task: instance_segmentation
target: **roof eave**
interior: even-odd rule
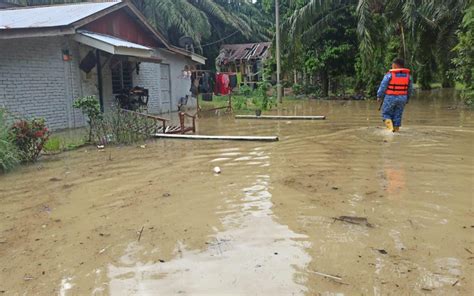
[[[78,42],[114,55],[120,55],[137,57],[142,58],[151,58],[153,54],[153,49],[149,48],[135,48],[123,46],[107,42],[108,41],[100,40],[93,37],[95,36],[90,36],[79,33],[74,36],[74,39]]]
[[[59,36],[70,35],[75,34],[75,29],[70,26],[63,26],[61,27],[41,28],[7,29],[0,29],[0,39],[6,39],[27,38],[40,37]]]
[[[175,53],[183,55],[190,58],[191,60],[200,64],[204,65],[207,59],[203,56],[200,55],[186,50],[175,46],[171,46],[170,50]]]

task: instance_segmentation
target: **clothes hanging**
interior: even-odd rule
[[[210,91],[209,78],[210,76],[208,72],[204,72],[204,73],[201,79],[200,80],[200,92],[203,93],[209,93]]]
[[[220,94],[225,95],[229,94],[229,84],[230,80],[229,79],[229,75],[227,74],[222,73],[221,76],[221,83]]]
[[[242,82],[242,72],[241,74],[240,72],[236,74],[237,78],[237,85],[238,85],[240,86]]]
[[[229,75],[229,85],[230,89],[234,89],[237,85],[237,75],[233,74]]]

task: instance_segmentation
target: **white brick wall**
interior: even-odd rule
[[[75,54],[77,49],[75,43],[66,37],[49,37],[47,38],[36,38],[0,40],[0,106],[6,107],[10,112],[27,118],[42,117],[46,119],[48,125],[51,129],[70,128],[81,126],[85,123],[82,114],[72,111],[72,99],[81,95],[81,91],[78,67],[78,58]],[[73,55],[73,61],[65,63],[62,59],[62,49],[69,49]]]

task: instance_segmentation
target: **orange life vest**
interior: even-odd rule
[[[410,69],[400,68],[398,69],[393,69],[388,72],[391,73],[392,77],[385,93],[387,95],[396,95],[394,96],[407,95],[408,93],[409,86],[410,80]],[[407,74],[405,75],[400,75],[400,77],[397,77],[397,74]]]

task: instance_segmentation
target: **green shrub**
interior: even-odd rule
[[[93,95],[81,98],[75,100],[73,107],[80,109],[88,117],[89,131],[89,142],[93,142],[101,145],[113,143],[118,144],[129,144],[143,141],[148,137],[147,133],[142,131],[141,129],[146,126],[150,128],[156,126],[156,122],[150,119],[144,118],[137,116],[130,116],[128,113],[122,112],[118,108],[116,112],[109,112],[105,114],[101,113],[99,103]]]
[[[258,85],[257,89],[255,92],[255,96],[252,100],[253,105],[258,109],[263,111],[271,109],[272,107],[277,105],[276,101],[273,97],[269,97],[267,93],[271,86],[271,84],[267,82],[259,82]]]
[[[73,104],[73,107],[81,110],[83,114],[87,116],[87,120],[89,127],[89,142],[92,142],[93,135],[92,135],[95,125],[99,123],[102,119],[103,114],[100,109],[100,105],[98,100],[93,96],[87,96],[80,98],[76,99]]]
[[[293,84],[292,88],[293,92],[295,95],[299,95],[303,94],[303,86],[297,83],[296,83],[294,84]]]
[[[33,119],[31,120],[20,120],[14,123],[10,130],[10,134],[12,137],[14,142],[18,149],[21,160],[25,162],[35,162],[40,155],[43,148],[49,137],[49,131],[47,128],[43,119]]]
[[[240,86],[239,92],[240,94],[245,96],[248,97],[251,95],[252,91],[251,87],[250,86],[245,84],[245,85]]]
[[[100,121],[94,128],[94,132],[96,143],[103,144],[111,143],[120,144],[130,144],[144,141],[152,133],[152,129],[158,125],[154,120],[138,116],[134,116],[124,112],[117,111],[106,113]]]
[[[233,109],[238,110],[244,110],[248,109],[248,99],[247,97],[239,96],[233,96],[232,101],[232,105]]]
[[[16,146],[13,141],[9,132],[9,127],[5,117],[4,111],[0,109],[0,173],[8,171],[12,169],[20,163],[20,159],[18,151]]]
[[[464,89],[462,90],[461,97],[467,105],[474,105],[474,31],[474,6],[469,6],[466,10],[461,27],[457,33],[458,43],[454,49],[456,56],[452,61],[455,66],[455,68],[453,72],[455,80],[464,84]]]

